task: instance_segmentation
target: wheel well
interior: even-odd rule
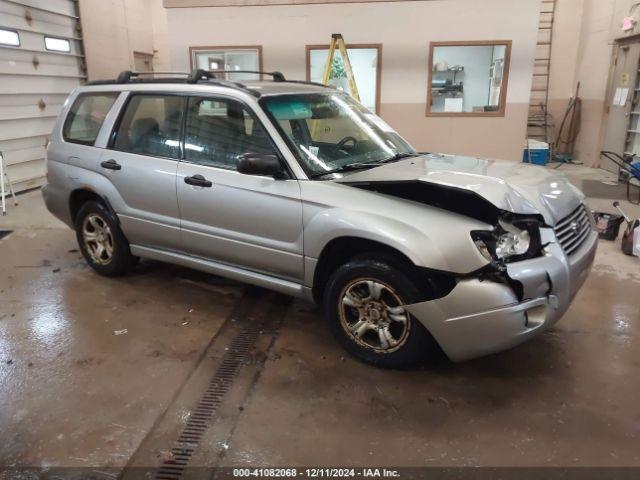
[[[455,286],[455,280],[452,275],[441,272],[431,272],[424,268],[418,267],[404,254],[398,250],[383,243],[357,237],[342,237],[333,240],[327,244],[321,253],[316,266],[312,291],[314,300],[319,303],[321,302],[325,287],[333,272],[351,259],[357,256],[368,255],[389,259],[393,261],[407,274],[415,281],[420,290],[424,292],[425,300],[439,297],[445,295]]]
[[[88,201],[96,201],[101,203],[106,204],[103,198],[94,192],[89,190],[83,189],[79,189],[72,192],[70,196],[69,206],[71,218],[75,226],[75,224],[77,215],[82,205]]]

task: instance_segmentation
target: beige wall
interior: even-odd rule
[[[112,78],[123,70],[133,69],[133,51],[154,55],[154,70],[166,70],[169,64],[167,27],[165,10],[162,6],[162,0],[79,0],[81,18],[88,74],[89,80]]]
[[[183,8],[167,8],[171,64],[174,70],[189,70],[188,46],[223,45],[263,45],[264,69],[283,71],[287,77],[305,79],[305,44],[327,44],[332,33],[341,32],[349,43],[382,43],[381,115],[394,126],[418,149],[517,160],[521,158],[524,143],[539,11],[539,0],[482,0],[452,0],[373,3],[347,3],[263,6],[184,8],[184,2],[164,0],[167,7],[179,3]],[[425,118],[427,86],[427,63],[429,42],[447,40],[513,40],[513,46],[505,118]]]

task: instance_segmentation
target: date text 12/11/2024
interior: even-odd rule
[[[321,468],[317,468],[306,468],[302,469],[294,468],[241,468],[233,469],[233,478],[239,478],[310,478],[397,478],[401,476],[397,470],[382,468]]]

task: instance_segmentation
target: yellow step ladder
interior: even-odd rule
[[[336,48],[340,51],[344,64],[345,70],[351,91],[351,95],[355,100],[360,101],[360,98],[353,71],[348,55],[346,45],[343,36],[340,34],[332,34],[327,60],[323,75],[322,82],[325,86],[329,84],[330,77],[333,66],[333,62],[336,50]]]

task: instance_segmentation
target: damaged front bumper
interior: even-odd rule
[[[543,257],[507,264],[507,275],[522,286],[521,299],[509,285],[488,280],[468,279],[460,281],[448,295],[442,298],[405,306],[408,311],[425,326],[451,360],[461,361],[510,348],[540,333],[553,324],[565,313],[575,295],[584,282],[591,268],[597,247],[598,232],[592,230],[580,248],[570,256],[566,256],[551,229],[541,229],[543,244],[548,243]]]

